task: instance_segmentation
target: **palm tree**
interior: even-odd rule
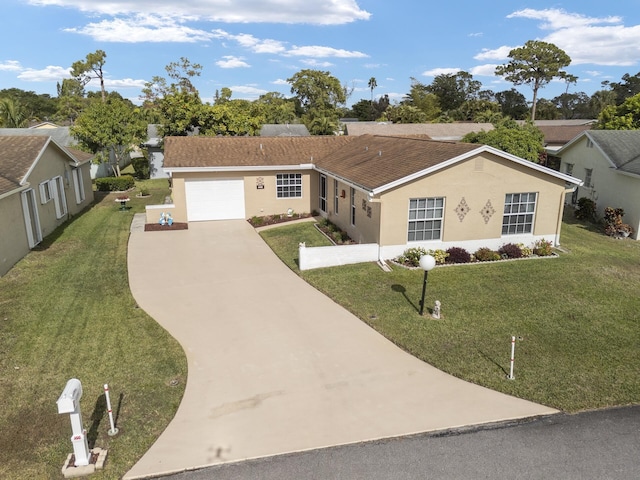
[[[371,103],[370,101],[371,106],[371,110],[372,120],[374,120],[373,96],[373,92],[374,90],[377,86],[377,82],[375,78],[376,77],[371,77],[368,82],[368,86],[371,92]]]
[[[28,118],[22,106],[16,101],[10,98],[0,98],[0,123],[7,128],[22,128],[27,126],[28,122]]]

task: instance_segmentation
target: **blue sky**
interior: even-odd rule
[[[412,77],[428,85],[436,74],[468,71],[488,89],[500,92],[513,86],[492,74],[496,65],[507,63],[509,50],[534,39],[552,42],[567,52],[573,60],[567,71],[580,78],[570,91],[592,93],[606,80],[618,82],[625,73],[634,75],[640,71],[640,0],[592,1],[577,0],[565,1],[508,0],[443,2],[406,0],[9,0],[2,0],[3,27],[0,31],[0,89],[13,87],[56,96],[56,83],[67,76],[72,63],[99,49],[106,51],[106,87],[137,103],[143,84],[155,75],[165,76],[164,66],[183,57],[203,66],[202,74],[195,83],[204,101],[212,101],[215,91],[227,86],[236,98],[254,99],[270,90],[291,95],[286,79],[302,69],[310,68],[328,71],[354,91],[348,103],[370,98],[368,79],[376,77],[375,97],[388,94],[392,101],[399,101],[409,90]],[[539,92],[542,98],[552,98],[565,91],[566,85],[556,81]],[[527,86],[518,88],[530,100],[533,94]],[[95,80],[86,88],[99,89]]]

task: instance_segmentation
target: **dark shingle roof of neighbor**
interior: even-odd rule
[[[26,128],[0,128],[0,136],[43,136],[52,137],[58,145],[66,147],[69,146],[76,145],[77,141],[71,136],[69,127],[58,127],[56,128],[44,128],[40,129]]]
[[[585,133],[603,152],[615,166],[618,170],[629,173],[640,175],[640,130],[592,130]]]
[[[590,130],[593,125],[587,124],[583,125],[536,125],[543,134],[544,136],[544,141],[546,145],[562,145],[566,144],[585,130]]]
[[[0,195],[20,187],[23,180],[36,159],[48,141],[50,137],[40,136],[31,136],[27,137],[19,136],[0,136]]]
[[[265,137],[299,136],[309,136],[310,134],[306,126],[302,124],[266,124],[262,126],[260,132],[260,136]]]

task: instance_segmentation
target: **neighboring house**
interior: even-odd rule
[[[46,121],[27,127],[30,129],[43,129],[60,128],[60,126],[52,122]]]
[[[545,150],[550,156],[555,155],[558,150],[568,143],[583,131],[590,130],[592,126],[591,124],[586,124],[584,125],[536,125],[544,136],[544,144]]]
[[[304,136],[309,136],[310,134],[307,128],[304,124],[291,124],[288,123],[284,124],[266,124],[262,126],[259,135],[263,137],[281,137]]]
[[[640,227],[640,130],[590,130],[580,134],[556,153],[561,159],[560,171],[582,179],[585,183],[572,194],[567,196],[567,203],[575,205],[580,197],[586,197],[595,200],[599,216],[603,216],[605,207],[623,208],[625,213],[623,221],[634,228],[633,238],[638,240]]]
[[[428,123],[398,124],[383,122],[353,122],[345,124],[346,134],[350,136],[363,135],[367,134],[372,135],[405,136],[427,136],[434,140],[448,140],[459,141],[468,133],[493,130],[494,126],[490,123]]]
[[[162,139],[158,132],[159,125],[153,124],[149,124],[147,127],[147,140],[140,146],[147,151],[147,156],[149,164],[149,175],[151,179],[165,178],[169,178],[168,173],[164,171],[163,167],[164,161],[164,155],[162,143]]]
[[[0,223],[3,227],[0,237],[0,276],[5,274],[8,270],[43,239],[71,217],[77,214],[93,201],[93,192],[89,170],[91,155],[68,147],[63,147],[50,137],[38,135],[22,136],[0,136]]]
[[[536,240],[545,239],[558,246],[565,196],[580,180],[484,145],[434,141],[422,138],[362,135],[358,136],[323,136],[279,138],[241,137],[166,137],[165,142],[165,168],[172,176],[175,221],[185,222],[225,219],[243,219],[271,214],[282,214],[291,209],[297,212],[318,212],[346,231],[349,236],[360,243],[379,244],[379,259],[393,258],[412,245],[433,249],[460,246],[472,252],[481,247],[497,248],[506,243],[523,243],[529,245]]]

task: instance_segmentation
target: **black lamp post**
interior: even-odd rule
[[[423,316],[426,289],[428,276],[428,272],[434,268],[436,264],[435,258],[431,255],[422,255],[419,261],[419,265],[424,271],[423,285],[422,292],[422,297],[420,303],[420,315]]]

